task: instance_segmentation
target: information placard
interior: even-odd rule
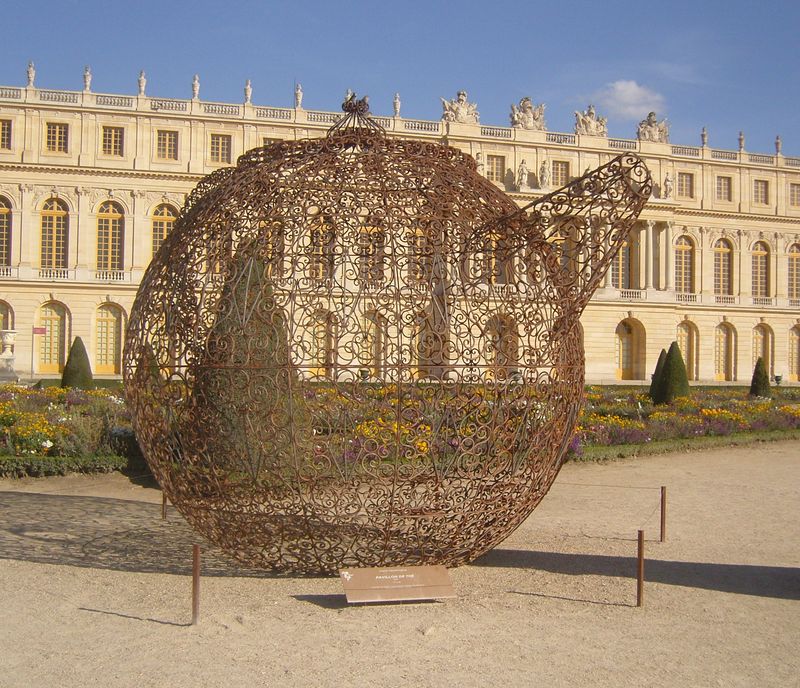
[[[456,597],[447,568],[441,565],[409,566],[341,569],[340,576],[348,603],[384,602],[440,599]]]

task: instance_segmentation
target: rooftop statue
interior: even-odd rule
[[[638,126],[637,137],[640,141],[647,141],[663,143],[669,143],[669,127],[666,119],[658,122],[655,112],[650,112],[645,120],[641,121]]]
[[[519,102],[519,106],[512,104],[510,118],[513,127],[537,131],[542,131],[546,130],[544,115],[545,104],[534,105],[529,97],[524,97]]]
[[[36,70],[33,62],[29,61],[27,68],[27,87],[34,87],[34,83],[36,74]]]
[[[194,74],[192,82],[192,99],[198,99],[199,95],[200,87],[200,83],[199,74]]]
[[[146,84],[147,83],[146,76],[144,70],[141,70],[138,77],[138,96],[145,96]]]
[[[597,117],[595,109],[593,105],[589,104],[586,111],[582,112],[576,111],[575,114],[576,120],[575,129],[575,133],[580,135],[601,136],[608,137],[607,124],[607,117]]]
[[[479,114],[476,104],[468,102],[466,92],[462,90],[457,93],[456,99],[448,101],[441,97],[443,112],[441,119],[445,121],[469,124],[479,124]]]

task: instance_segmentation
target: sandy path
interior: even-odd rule
[[[205,552],[200,626],[189,627],[191,534],[174,510],[166,524],[160,520],[160,493],[115,475],[0,482],[0,686],[437,686],[800,686],[800,444],[778,444],[565,467],[544,502],[515,534],[475,564],[451,571],[459,599],[439,603],[345,607],[338,579],[278,578],[238,570],[219,554]],[[669,488],[668,540],[647,543],[645,608],[635,608],[635,538],[638,527],[657,540],[659,484]]]

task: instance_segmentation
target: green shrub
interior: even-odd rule
[[[759,357],[754,368],[749,394],[754,397],[758,397],[771,398],[772,392],[770,385],[769,378],[763,359]]]
[[[117,455],[98,456],[64,457],[42,455],[12,456],[0,456],[0,477],[7,477],[16,478],[29,476],[36,477],[63,475],[70,473],[105,473],[125,469],[128,460]]]
[[[673,341],[666,356],[660,378],[656,384],[653,397],[654,404],[667,404],[680,397],[689,396],[689,389],[687,373],[678,343]]]
[[[653,401],[656,388],[660,380],[667,354],[666,350],[662,348],[653,374],[651,380],[649,391],[649,396]]]
[[[84,345],[80,337],[76,337],[71,345],[67,361],[62,375],[61,386],[65,388],[69,387],[83,389],[89,389],[93,388],[93,379],[89,359]]]

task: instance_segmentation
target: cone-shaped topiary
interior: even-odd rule
[[[667,350],[662,349],[659,355],[658,361],[651,379],[651,382],[648,394],[653,401],[656,388],[659,383],[663,369],[664,364],[667,354]]]
[[[665,404],[670,403],[676,398],[689,395],[689,389],[687,373],[680,349],[677,343],[673,341],[666,356],[660,378],[654,390],[653,400],[654,404]]]
[[[759,357],[755,365],[750,388],[749,396],[770,398],[772,396],[768,373],[762,357]]]
[[[91,389],[94,387],[93,382],[93,378],[89,359],[84,345],[80,337],[76,337],[71,345],[67,361],[63,371],[61,383],[61,387],[72,387],[82,389]]]

